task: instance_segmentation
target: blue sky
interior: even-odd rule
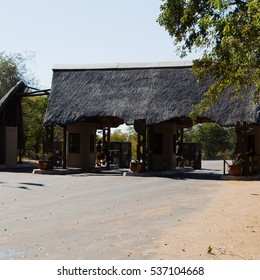
[[[32,0],[0,0],[1,8],[0,24],[2,28],[1,37],[0,52],[12,53],[17,52],[21,53],[30,52],[35,54],[34,64],[28,65],[39,81],[40,88],[51,88],[52,67],[56,64],[80,64],[126,62],[144,62],[175,61],[180,59],[176,54],[172,39],[164,29],[155,21],[159,17],[161,0],[100,0],[96,1],[84,0],[46,0],[42,1]],[[196,53],[184,58],[190,60],[196,57]]]

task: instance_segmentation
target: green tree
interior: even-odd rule
[[[192,142],[201,143],[202,149],[202,159],[216,159],[220,158],[224,154],[230,156],[232,155],[234,150],[235,144],[235,132],[233,128],[224,128],[215,123],[208,123],[204,124],[199,124],[194,126],[190,129],[185,130],[184,142]]]
[[[44,117],[47,107],[48,97],[26,97],[23,101],[24,121],[25,143],[25,156],[31,159],[36,159],[37,157],[42,155],[45,141]]]
[[[21,80],[26,84],[30,85],[31,86],[35,86],[37,83],[36,79],[32,73],[25,64],[27,63],[33,59],[33,55],[31,53],[22,55],[23,54],[17,53],[11,54],[7,54],[4,52],[0,52],[0,98],[1,98],[14,86]]]
[[[137,132],[135,131],[133,126],[129,126],[127,127],[128,141],[132,143],[132,156],[133,158],[137,158]]]
[[[124,132],[123,133],[121,129],[116,129],[112,132],[114,133],[111,133],[111,142],[127,142],[128,140],[128,134]]]
[[[215,105],[220,96],[226,92],[232,92],[232,98],[240,97],[251,90],[254,90],[254,100],[259,103],[260,95],[260,5],[260,0],[162,0],[161,11],[158,21],[160,25],[164,26],[169,33],[174,38],[174,42],[177,46],[182,58],[195,49],[201,49],[203,52],[202,58],[193,61],[193,72],[198,75],[198,80],[201,81],[209,76],[214,78],[214,82],[205,94],[205,98],[198,104],[194,108],[193,113],[197,115]]]
[[[111,135],[111,142],[131,142],[132,144],[132,157],[136,158],[137,148],[137,134],[134,129],[133,126],[128,126],[126,132],[123,132],[119,129],[114,130],[113,134],[112,132]]]

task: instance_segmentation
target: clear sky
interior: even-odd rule
[[[161,0],[61,0],[0,0],[1,13],[0,22],[1,29],[0,52],[13,53],[17,52],[22,53],[31,52],[35,55],[34,64],[29,66],[39,81],[40,88],[51,88],[52,69],[55,64],[78,64],[101,63],[130,62],[144,62],[175,61],[180,59],[176,54],[172,39],[164,29],[155,21],[159,17]],[[184,60],[192,60],[196,55],[191,55]]]

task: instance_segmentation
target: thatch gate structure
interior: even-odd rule
[[[150,170],[174,169],[176,165],[174,144],[177,136],[177,130],[192,125],[189,115],[193,104],[199,103],[209,83],[198,84],[195,76],[191,71],[191,63],[187,62],[169,63],[110,64],[100,65],[56,65],[53,70],[52,86],[45,121],[49,125],[58,125],[64,127],[64,160],[65,166],[74,166],[86,168],[95,166],[95,137],[96,129],[108,129],[124,123],[133,124],[139,135],[138,157],[142,159]],[[251,94],[242,100],[231,101],[227,93],[212,110],[206,112],[199,118],[198,122],[214,121],[223,126],[237,126],[238,132],[247,130],[240,135],[238,143],[244,143],[237,148],[245,155],[249,149],[247,138],[251,135],[254,139],[253,147],[255,155],[260,155],[260,106],[254,104]],[[255,162],[255,169],[260,171],[260,162]]]
[[[0,101],[0,165],[5,165],[8,167],[15,167],[17,162],[17,150],[21,151],[24,146],[23,120],[23,118],[21,102],[22,98],[20,94],[24,92],[26,88],[25,84],[22,82],[20,82],[12,88]]]
[[[24,130],[23,121],[22,98],[28,96],[32,96],[47,95],[49,94],[48,90],[38,90],[25,85],[23,81],[20,81],[5,95],[0,99],[0,165],[11,168],[16,167],[17,161],[17,157],[19,157],[19,161],[21,161],[22,155],[22,150],[24,149],[25,143]]]

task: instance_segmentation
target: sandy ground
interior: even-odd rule
[[[200,179],[195,177],[181,178],[140,178],[120,176],[93,176],[89,174],[57,176],[22,173],[0,172],[0,259],[255,259],[260,260],[260,181],[223,181],[212,179]],[[219,172],[218,168],[213,172]]]
[[[228,182],[226,181],[222,183],[222,187],[215,196],[206,209],[199,213],[191,214],[184,224],[172,231],[170,230],[166,235],[168,239],[167,244],[160,253],[164,259],[219,259],[223,260],[234,259],[251,259],[260,260],[260,182]]]

